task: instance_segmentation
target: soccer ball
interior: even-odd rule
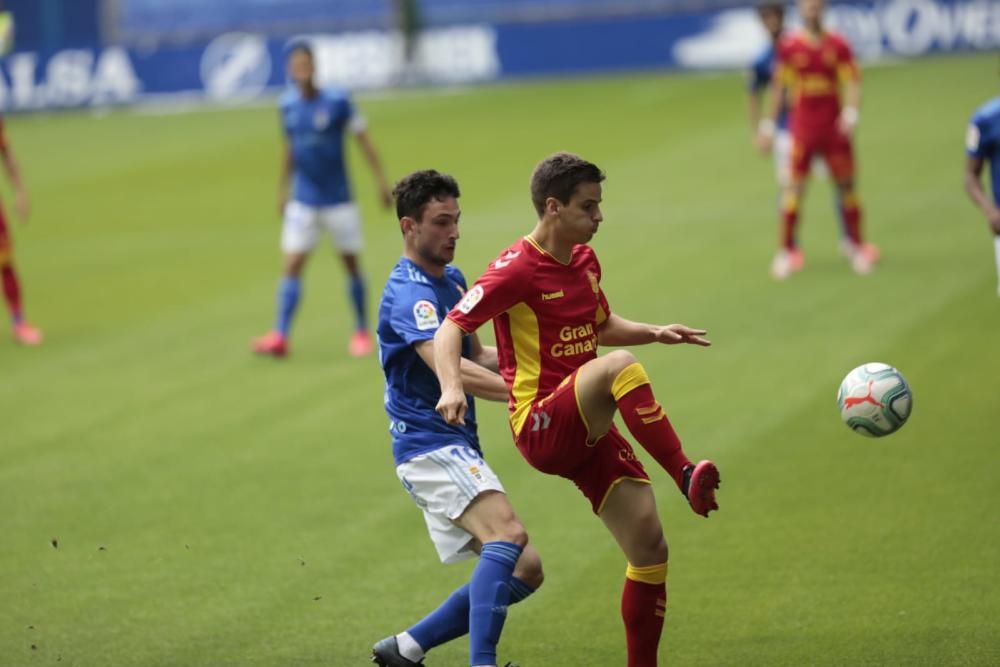
[[[880,437],[891,434],[903,426],[910,415],[912,408],[912,395],[908,383],[899,371],[889,365],[881,363],[866,363],[850,371],[841,383],[837,397],[842,420],[855,432],[871,437]]]

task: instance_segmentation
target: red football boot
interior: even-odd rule
[[[695,513],[707,517],[711,511],[719,509],[715,497],[715,491],[720,485],[720,476],[718,470],[713,462],[704,459],[697,464],[687,466],[684,470],[684,484],[683,491]]]
[[[251,348],[254,353],[262,355],[267,355],[279,358],[285,357],[288,353],[288,345],[286,337],[277,331],[272,331],[265,335],[252,341]]]

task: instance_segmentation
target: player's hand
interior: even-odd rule
[[[987,214],[987,219],[994,234],[1000,235],[1000,208],[995,207]]]
[[[464,417],[468,407],[464,392],[460,389],[447,389],[442,391],[442,395],[436,406],[436,410],[444,419],[448,424],[457,425],[465,425]]]
[[[859,114],[857,109],[853,107],[844,107],[838,118],[838,128],[845,137],[850,138],[853,136],[859,120]]]
[[[278,208],[279,216],[284,216],[288,201],[288,195],[287,191],[280,191],[277,199],[278,203]]]
[[[15,194],[14,208],[21,221],[24,222],[28,220],[30,213],[30,201],[26,191],[20,188]]]
[[[707,347],[711,345],[711,342],[703,337],[708,332],[705,330],[692,328],[682,324],[672,324],[659,328],[656,332],[656,341],[665,344],[690,344]]]

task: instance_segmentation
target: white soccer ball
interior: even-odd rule
[[[841,383],[837,398],[842,420],[855,432],[871,437],[880,437],[891,434],[901,428],[910,416],[912,408],[912,394],[908,383],[898,370],[884,363],[866,363],[850,371]]]

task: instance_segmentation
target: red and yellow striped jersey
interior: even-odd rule
[[[573,371],[597,356],[598,339],[597,328],[609,317],[610,307],[600,287],[601,267],[593,250],[587,245],[575,245],[569,264],[563,264],[542,249],[529,237],[524,237],[501,253],[449,314],[448,318],[465,331],[472,332],[491,319],[494,323],[499,359],[499,370],[509,389],[510,422],[515,434],[519,433],[528,417],[530,404],[550,393]]]
[[[859,79],[860,75],[849,45],[843,37],[833,32],[823,32],[819,38],[801,29],[787,35],[779,41],[776,54],[776,76],[791,90],[791,129],[793,133],[833,127],[840,113],[840,84],[845,81]]]

